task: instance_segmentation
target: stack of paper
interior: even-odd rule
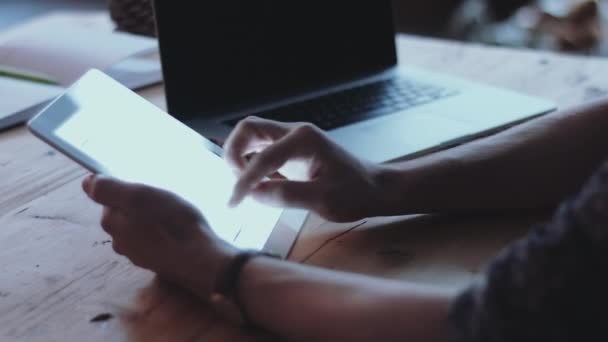
[[[27,120],[41,104],[51,100],[91,68],[101,69],[131,89],[136,89],[162,81],[162,76],[156,39],[112,31],[107,13],[99,14],[60,12],[37,18],[16,27],[0,35],[0,129]],[[41,83],[33,79],[10,77],[15,74],[32,75],[52,82]],[[11,72],[3,74],[3,69]],[[55,87],[47,83],[56,83]]]

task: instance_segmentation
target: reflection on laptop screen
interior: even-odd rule
[[[169,110],[181,120],[214,114],[222,110],[250,105],[263,99],[271,99],[341,81],[392,66],[396,63],[393,27],[390,0],[347,1],[343,0],[323,1],[319,0],[299,1],[269,0],[233,0],[188,2],[167,0],[155,0],[155,6]]]

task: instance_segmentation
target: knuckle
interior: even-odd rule
[[[264,119],[259,118],[254,116],[249,116],[238,123],[235,127],[231,136],[233,136],[237,139],[242,139],[250,137],[251,135],[258,136],[262,135],[261,132],[261,124]]]
[[[115,238],[112,243],[112,247],[115,252],[116,253],[120,255],[125,255],[125,252],[123,247]]]
[[[294,133],[304,137],[315,137],[319,136],[320,131],[319,130],[316,126],[310,123],[303,123],[294,129]]]
[[[237,123],[237,128],[241,130],[249,130],[254,128],[256,124],[260,121],[260,118],[253,116],[249,116]]]
[[[246,130],[251,124],[248,118],[247,118],[238,122],[234,130],[235,132],[239,133]]]
[[[102,216],[100,223],[101,227],[107,232],[111,230],[112,224],[112,218],[110,214],[108,213],[104,213]]]
[[[314,125],[309,123],[305,123],[300,125],[294,130],[294,134],[296,134],[299,139],[305,140],[318,148],[323,147],[327,144],[328,140],[325,135],[325,134],[321,129]]]
[[[260,117],[253,115],[248,116],[245,120],[246,120],[250,122],[258,122],[263,120],[265,120]]]

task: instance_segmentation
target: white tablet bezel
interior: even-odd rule
[[[89,171],[96,174],[108,174],[105,168],[97,162],[94,158],[83,153],[71,144],[54,133],[68,119],[73,115],[77,108],[70,99],[70,95],[78,86],[80,91],[88,91],[95,92],[96,88],[86,89],[81,89],[102,81],[109,85],[121,88],[121,91],[127,91],[136,96],[141,97],[103,73],[93,69],[88,72],[80,79],[48,105],[27,123],[28,130],[37,137],[56,149]],[[263,250],[287,258],[306,220],[308,211],[292,209],[284,209],[265,245]],[[201,141],[206,148],[221,158],[223,154],[223,149],[202,136]],[[101,93],[96,95],[103,96]],[[150,103],[157,110],[155,106]]]

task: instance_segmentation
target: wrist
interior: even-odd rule
[[[371,216],[389,216],[402,214],[405,210],[403,201],[405,189],[404,176],[400,170],[389,164],[376,164],[370,168],[370,175],[374,189],[372,199],[369,203],[373,205]]]
[[[255,261],[254,259],[265,257],[279,258],[279,256],[264,251],[250,250],[243,250],[238,252],[236,256],[230,260],[226,267],[222,270],[217,279],[212,293],[210,297],[211,303],[226,308],[225,304],[232,308],[232,317],[236,318],[246,327],[254,327],[254,323],[251,318],[249,311],[243,299],[241,291],[241,285],[243,282],[245,270],[249,264]]]
[[[186,261],[188,266],[183,270],[182,275],[183,283],[188,289],[196,294],[201,298],[207,300],[213,291],[218,278],[231,262],[238,255],[238,249],[221,240],[217,239],[215,242],[204,244],[193,244],[189,253],[187,253],[188,260]]]
[[[438,200],[444,200],[450,195],[449,190],[446,190],[444,179],[449,179],[449,175],[445,171],[446,167],[440,167],[430,168],[417,160],[413,160],[395,164],[382,164],[377,166],[373,172],[373,176],[374,182],[380,193],[379,197],[375,197],[376,209],[382,216],[392,216],[427,213],[435,211],[441,204]],[[438,190],[443,192],[441,197],[435,196]]]

